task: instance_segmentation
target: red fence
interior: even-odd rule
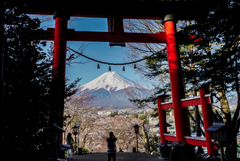
[[[205,137],[200,137],[184,136],[184,142],[190,145],[198,146],[207,147],[207,153],[213,155],[213,149],[212,136],[211,132],[205,130],[212,125],[211,112],[211,96],[210,96],[208,87],[205,85],[206,86],[202,86],[199,90],[200,96],[193,97],[191,98],[181,99],[181,107],[178,108],[187,108],[188,106],[192,106],[201,105],[202,107],[202,114],[204,125]],[[165,95],[159,95],[157,98],[158,104],[159,122],[160,130],[161,144],[164,145],[166,144],[166,141],[180,141],[176,138],[178,134],[176,130],[176,134],[171,134],[167,132],[167,128],[166,119],[165,109],[173,109],[173,102],[163,102],[166,97]],[[180,125],[184,130],[184,127],[189,125],[181,124],[177,124],[178,126]]]

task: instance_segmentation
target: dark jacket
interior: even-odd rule
[[[109,138],[111,137],[107,138],[107,142],[108,144],[107,148],[108,152],[116,152],[116,143],[117,139],[118,138],[114,137]],[[109,149],[109,145],[111,141],[114,145],[114,149]]]

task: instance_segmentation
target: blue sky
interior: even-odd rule
[[[67,46],[72,48],[72,49],[76,50],[84,43],[85,46],[87,46],[83,53],[83,54],[95,59],[102,61],[113,63],[123,63],[128,61],[124,53],[125,48],[121,47],[110,47],[108,42],[76,42],[68,41]],[[79,83],[80,86],[96,78],[104,73],[108,71],[109,65],[100,64],[100,69],[97,69],[97,63],[89,60],[81,56],[77,61],[82,62],[82,64],[72,64],[71,66],[67,66],[66,71],[66,77],[72,81],[78,78],[83,78]],[[77,19],[71,22],[70,21],[68,28],[70,29],[74,29],[77,31],[107,31],[107,19],[103,18],[83,18],[81,17],[76,19],[71,17],[72,20]],[[139,82],[144,85],[149,86],[150,84],[145,81],[143,81],[140,75],[135,73],[133,68],[129,66],[125,66],[125,71],[122,71],[123,66],[111,66],[112,71],[114,71],[123,76],[131,80]],[[47,21],[41,24],[44,29],[49,28],[54,28],[54,21],[50,15],[50,20]],[[40,18],[45,19],[41,15]]]

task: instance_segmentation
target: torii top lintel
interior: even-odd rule
[[[180,0],[176,1],[162,0],[117,0],[119,1],[111,0],[83,0],[75,1],[77,0],[60,1],[52,0],[54,1],[45,0],[37,1],[27,0],[27,5],[25,9],[26,13],[32,14],[36,14],[51,15],[54,11],[59,10],[64,11],[71,16],[84,17],[99,17],[106,18],[120,16],[123,18],[149,19],[159,19],[163,18],[167,14],[175,14],[179,20],[191,20],[205,18],[210,10],[215,6],[217,0]]]

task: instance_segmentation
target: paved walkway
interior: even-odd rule
[[[156,155],[150,155],[142,153],[136,153],[124,152],[120,152],[116,154],[116,161],[163,161],[165,160],[158,158],[161,156],[154,154]],[[89,153],[85,155],[77,155],[73,156],[73,161],[106,161],[108,160],[107,155],[107,153]],[[72,160],[67,160],[70,161]]]

